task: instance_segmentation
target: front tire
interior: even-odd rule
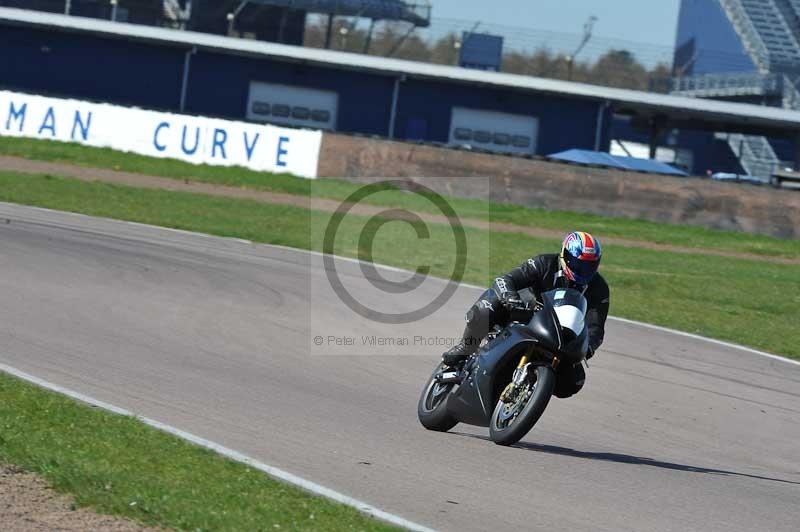
[[[525,392],[526,396],[511,404],[507,404],[499,400],[493,412],[490,423],[490,437],[496,444],[506,446],[513,445],[526,435],[533,427],[543,413],[553,393],[556,379],[555,371],[549,366],[537,366],[535,370],[535,380],[527,384],[532,388]],[[525,404],[520,404],[523,400]]]
[[[455,384],[441,384],[436,381],[435,376],[443,369],[443,364],[439,364],[434,371],[425,386],[418,403],[418,417],[420,422],[426,429],[436,431],[445,432],[453,428],[459,422],[447,412],[447,403],[449,395]]]

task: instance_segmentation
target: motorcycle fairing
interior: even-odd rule
[[[588,347],[588,334],[584,320],[587,304],[582,294],[575,289],[558,289],[542,294],[542,308],[533,314],[527,324],[511,323],[500,334],[485,345],[467,369],[468,373],[464,380],[451,391],[447,404],[448,411],[461,422],[481,426],[488,426],[495,406],[503,387],[508,383],[522,353],[528,351],[530,362],[534,365],[552,365],[555,355],[568,364],[582,361]],[[559,321],[560,316],[565,323]]]
[[[548,309],[558,325],[556,329],[559,333],[558,356],[566,363],[576,363],[582,361],[588,349],[588,330],[585,323],[585,317],[588,305],[584,296],[575,289],[557,289],[542,294],[544,309]]]
[[[516,366],[519,355],[533,344],[540,343],[529,327],[519,324],[511,324],[499,335],[484,346],[474,362],[463,382],[451,392],[447,407],[450,412],[463,423],[487,427],[502,387],[509,381],[511,373]],[[548,360],[546,351],[536,350],[540,355],[530,361],[535,364],[552,364],[552,356]]]

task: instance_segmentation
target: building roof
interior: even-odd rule
[[[0,24],[45,27],[61,31],[85,33],[107,37],[158,43],[173,46],[204,49],[239,55],[262,57],[283,61],[370,72],[400,77],[426,79],[553,95],[610,104],[618,112],[634,115],[642,119],[657,118],[663,127],[684,127],[722,131],[732,131],[784,135],[800,131],[800,111],[746,104],[668,95],[512,74],[483,71],[382,57],[287,45],[207,34],[10,8],[0,8]]]
[[[613,155],[603,152],[578,149],[572,149],[561,152],[548,155],[548,159],[554,159],[584,165],[592,165],[622,169],[648,173],[672,175],[686,177],[688,174],[664,162],[656,160]]]

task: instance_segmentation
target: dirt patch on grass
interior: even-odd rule
[[[97,514],[89,509],[76,509],[72,498],[57,493],[41,478],[34,474],[25,472],[13,466],[0,463],[0,528],[5,532],[80,532],[91,531],[136,532],[153,531],[157,529],[147,528],[125,519]]]
[[[319,198],[201,182],[188,179],[176,179],[60,163],[30,160],[18,157],[0,156],[0,169],[19,173],[46,174],[92,182],[101,182],[150,189],[157,189],[201,194],[308,208],[324,212],[333,212],[341,206],[341,201]],[[769,262],[779,264],[800,265],[800,259],[767,256],[711,249],[703,249],[613,237],[602,237],[603,243],[628,247],[687,254],[699,254]],[[525,226],[475,219],[461,219],[462,226],[505,233],[517,233],[539,238],[562,239],[563,232],[531,226]],[[354,215],[373,216],[384,212],[387,207],[361,203],[354,206],[349,212]],[[448,224],[449,220],[444,216],[420,212],[415,214],[426,223]]]

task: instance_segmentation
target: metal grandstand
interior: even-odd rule
[[[727,21],[729,28],[723,28],[709,20],[702,21],[709,24],[701,31],[681,37],[681,27],[676,52],[675,71],[682,74],[673,81],[673,93],[689,96],[745,101],[796,110],[800,108],[800,0],[709,0],[708,4],[715,4]],[[769,141],[763,137],[743,135],[725,135],[731,148],[739,157],[741,165],[747,173],[766,180],[783,164]],[[703,53],[708,57],[715,52],[702,48],[703,33],[716,32],[723,33],[730,30],[734,32],[751,66],[742,68],[706,60],[702,68],[696,68],[696,63],[703,61]],[[688,11],[696,8],[684,0],[681,9]],[[704,18],[713,13],[706,10]]]

